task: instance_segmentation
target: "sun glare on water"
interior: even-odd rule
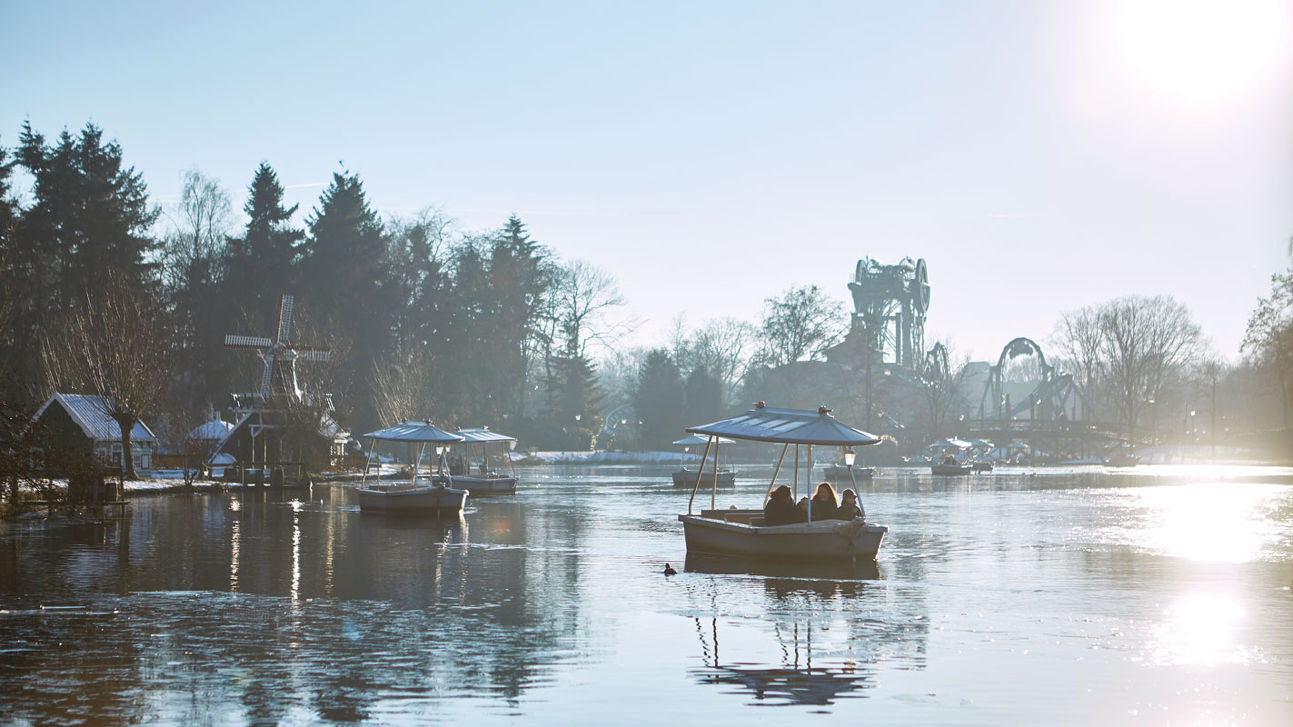
[[[1218,101],[1243,88],[1279,61],[1281,45],[1287,41],[1290,10],[1281,0],[1124,0],[1115,7],[1115,33],[1118,52],[1130,71],[1146,85],[1187,102],[1201,104]]]

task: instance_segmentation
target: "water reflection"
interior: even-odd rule
[[[718,618],[713,618],[709,625],[709,634],[705,633],[700,619],[695,619],[705,663],[705,667],[691,670],[693,675],[700,684],[739,687],[734,691],[753,695],[756,704],[771,706],[796,704],[827,706],[844,696],[864,696],[847,694],[873,685],[873,676],[866,666],[860,669],[850,660],[837,668],[813,666],[813,631],[811,622],[800,623],[793,623],[785,634],[780,626],[775,630],[777,642],[783,655],[781,664],[774,666],[762,666],[737,662],[725,663],[721,657]]]
[[[1114,722],[1151,702],[1182,716],[1248,708],[1252,723],[1288,724],[1287,688],[1293,656],[1293,610],[1288,609],[1293,536],[1293,486],[1210,481],[1153,485],[1151,477],[995,475],[937,484],[924,472],[868,483],[867,513],[892,528],[879,562],[806,568],[802,563],[759,564],[728,558],[687,558],[681,573],[666,579],[659,569],[686,556],[676,513],[684,504],[663,475],[651,480],[619,468],[609,476],[554,468],[537,471],[533,490],[471,503],[460,518],[426,521],[361,514],[350,488],[325,486],[289,493],[262,491],[138,498],[130,521],[0,525],[0,720],[23,724],[226,721],[233,724],[406,723],[489,719],[569,725],[631,704],[638,722],[669,723],[695,718],[717,725],[749,723],[748,705],[778,705],[788,721],[807,711],[859,712],[880,723],[1031,723],[1062,710],[1070,723]],[[84,606],[70,611],[40,610],[42,604]]]

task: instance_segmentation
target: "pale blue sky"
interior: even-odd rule
[[[1286,0],[1214,4],[1204,0],[1118,2],[560,3],[15,3],[0,1],[0,58],[6,77],[0,99],[0,145],[12,146],[24,118],[49,136],[92,120],[119,141],[158,199],[177,194],[181,172],[194,166],[223,181],[240,207],[254,167],[264,158],[275,167],[305,216],[339,162],[362,176],[374,205],[386,215],[437,207],[468,229],[496,228],[514,211],[564,258],[586,258],[616,275],[633,311],[646,321],[633,342],[661,342],[673,316],[758,318],[763,299],[796,284],[818,283],[842,300],[857,258],[926,257],[933,291],[926,338],[950,336],[961,351],[993,360],[1014,335],[1046,340],[1062,311],[1129,293],[1173,294],[1190,308],[1221,353],[1234,359],[1248,314],[1274,271],[1284,266],[1293,216],[1293,9]]]

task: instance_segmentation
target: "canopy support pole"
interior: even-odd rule
[[[793,494],[794,498],[798,498],[798,482],[799,454],[799,444],[795,443],[795,457],[793,479]]]
[[[711,435],[706,444],[706,448],[701,461],[697,474],[697,478],[690,499],[689,497],[688,515],[692,515],[694,498],[703,479],[703,469],[704,463],[707,458],[711,448],[714,444],[717,435]]]
[[[776,486],[776,480],[783,461],[789,446],[789,443],[785,443],[783,447],[772,476],[770,484],[766,493],[765,494],[765,507],[770,497],[771,493]]]
[[[361,487],[364,487],[366,483],[366,478],[372,461],[373,451],[377,444],[377,440],[370,440],[370,449],[367,457],[363,474],[361,478]],[[380,471],[377,478],[380,480]]]
[[[807,444],[807,479],[807,489],[812,490],[812,468],[813,464],[812,455],[812,444]],[[807,507],[807,523],[812,524],[812,499],[815,495],[815,492],[810,492]]]

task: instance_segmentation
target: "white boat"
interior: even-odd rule
[[[470,491],[431,481],[430,473],[420,474],[422,462],[428,447],[432,447],[433,453],[441,455],[442,464],[445,447],[451,443],[464,441],[461,436],[444,431],[427,422],[405,422],[398,425],[364,435],[370,440],[369,457],[360,486],[357,490],[360,508],[364,511],[394,514],[441,514],[461,511]],[[379,478],[370,486],[367,476],[379,442],[407,444],[412,462],[409,480],[384,485]],[[417,451],[416,459],[411,455]]]
[[[715,484],[718,488],[730,488],[735,486],[735,471],[727,467],[718,467],[715,474],[715,466],[705,467],[703,472],[699,469],[688,469],[684,464],[679,470],[672,473],[672,479],[675,487],[695,487],[699,477],[703,484],[717,478]],[[708,438],[693,434],[673,442],[674,445],[683,447],[685,453],[689,451],[691,446],[703,446],[709,442]],[[732,440],[719,437],[715,443],[715,447],[732,443]]]
[[[437,474],[433,479],[433,483],[465,488],[475,495],[504,494],[513,494],[516,490],[517,481],[509,452],[517,444],[515,438],[492,431],[486,427],[460,429],[455,433],[462,438],[461,444],[452,445],[453,449],[464,448],[460,458],[456,459],[452,450],[449,455],[451,464],[448,474]],[[458,468],[453,467],[454,461],[463,463]],[[479,465],[472,462],[479,455]]]
[[[711,509],[693,513],[695,495],[702,482],[698,482],[693,490],[687,513],[677,517],[683,523],[688,553],[727,554],[765,559],[794,558],[809,563],[857,559],[874,559],[888,530],[886,526],[866,522],[865,517],[848,520],[813,520],[810,503],[806,522],[780,525],[763,525],[764,509],[719,509],[716,504],[717,487],[712,487]],[[701,466],[719,437],[784,444],[764,501],[778,484],[777,478],[790,446],[795,444],[793,479],[796,491],[798,486],[800,445],[807,445],[808,474],[812,472],[812,449],[813,445],[838,446],[845,449],[845,461],[851,464],[854,454],[851,448],[879,443],[879,438],[838,422],[824,406],[815,411],[769,408],[760,403],[751,410],[737,417],[687,429],[690,433],[708,436],[710,440]]]

